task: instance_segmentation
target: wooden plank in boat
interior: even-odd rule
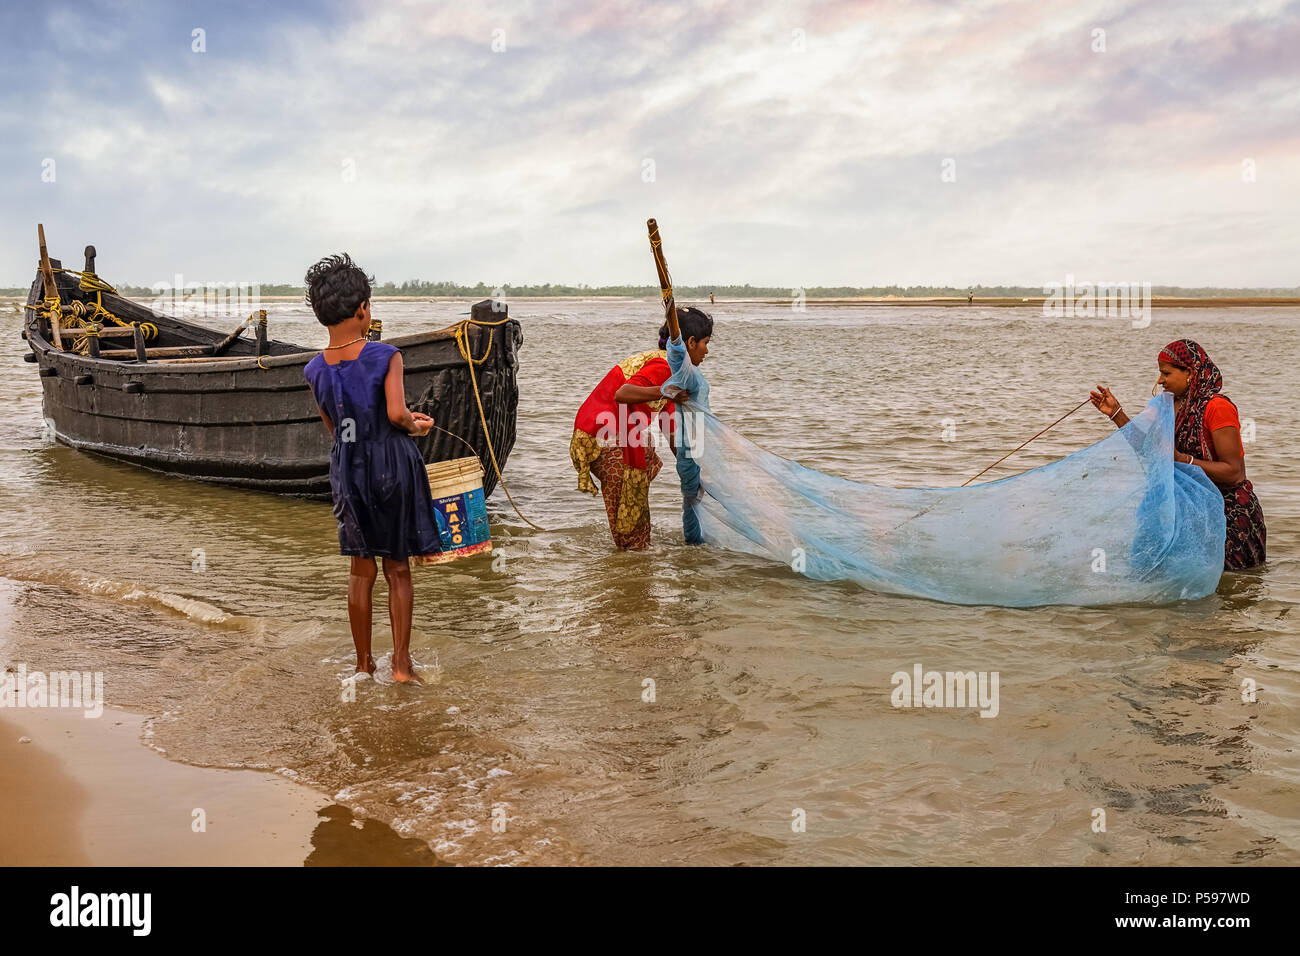
[[[170,346],[144,349],[146,357],[152,359],[176,359],[188,356],[200,356],[211,353],[213,346]],[[134,359],[137,355],[136,349],[112,349],[101,351],[100,357],[114,359]]]

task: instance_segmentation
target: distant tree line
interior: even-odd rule
[[[910,298],[943,297],[964,297],[971,293],[977,298],[1042,297],[1044,293],[1041,286],[977,286],[959,287],[943,286],[805,287],[800,290],[793,286],[766,287],[745,285],[692,286],[678,285],[674,291],[680,300],[696,302],[707,299],[710,293],[719,298],[765,298],[790,299],[801,290],[807,299],[816,299],[895,296]],[[499,287],[507,297],[591,297],[604,296],[655,297],[659,295],[659,287],[650,285],[614,285],[602,286],[550,284],[493,286],[480,282],[471,286],[448,281],[407,280],[401,283],[385,282],[374,286],[375,297],[393,296],[479,298],[491,297]],[[1194,298],[1217,297],[1300,297],[1300,288],[1235,288],[1152,286],[1152,295]],[[305,296],[304,286],[286,284],[261,284],[258,291],[265,296]],[[138,297],[156,295],[149,286],[118,286],[121,294]],[[0,289],[0,295],[27,296],[27,288]]]

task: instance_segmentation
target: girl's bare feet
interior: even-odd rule
[[[359,658],[357,665],[357,673],[366,673],[372,676],[375,672],[376,668],[376,664],[373,656],[367,655],[364,664]]]
[[[401,661],[395,654],[392,664],[394,682],[423,684],[423,681],[415,671],[413,662],[408,653]]]

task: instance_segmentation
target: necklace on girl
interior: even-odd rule
[[[323,351],[328,350],[334,350],[348,347],[353,344],[364,341],[365,337],[363,336],[346,343],[338,345],[328,346],[323,349]]]

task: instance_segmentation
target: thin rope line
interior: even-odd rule
[[[1085,400],[1065,414],[1014,449],[963,483],[960,487],[964,487],[1014,454],[1080,409],[1092,399]]]

